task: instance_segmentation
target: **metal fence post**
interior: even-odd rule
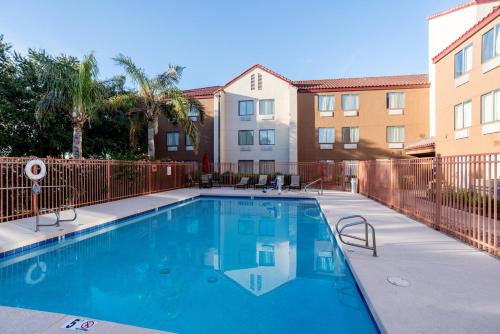
[[[110,201],[111,199],[111,177],[110,164],[110,160],[107,160],[106,163],[106,174],[107,200]]]
[[[434,218],[434,228],[438,230],[440,229],[441,220],[442,198],[442,172],[441,167],[442,163],[442,159],[440,154],[437,154],[435,158],[435,162],[436,174],[435,178],[436,188],[436,200],[435,198],[436,204]]]

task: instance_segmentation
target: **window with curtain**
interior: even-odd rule
[[[388,126],[387,129],[387,142],[390,143],[404,143],[405,139],[405,127],[403,126]]]
[[[472,67],[472,44],[469,44],[469,45],[455,54],[455,77],[458,77],[470,71]]]
[[[263,130],[259,130],[259,144],[262,145],[274,145],[275,143],[275,130],[273,129],[267,129]]]
[[[500,54],[500,24],[497,24],[496,26],[485,33],[482,37],[482,61],[483,63],[491,59]]]
[[[253,160],[239,160],[238,163],[238,173],[253,173]]]
[[[253,115],[254,113],[254,101],[252,100],[242,100],[244,101],[239,101],[238,106],[238,115],[241,116],[246,116]]]
[[[405,105],[405,94],[402,92],[391,92],[387,93],[387,108],[390,109],[404,109]]]
[[[169,147],[175,146],[179,146],[179,132],[167,132],[167,146],[171,146]]]
[[[274,246],[270,245],[263,245],[259,251],[259,266],[274,266],[275,264],[275,257]]]
[[[198,117],[199,115],[199,110],[194,105],[190,104],[189,107],[188,113],[188,117]]]
[[[335,107],[335,96],[333,95],[319,95],[318,98],[318,109],[320,112],[329,111],[333,111]]]
[[[481,123],[486,123],[500,120],[500,89],[495,91],[485,94],[481,96]]]
[[[359,108],[359,95],[355,94],[346,94],[342,95],[342,109],[345,110],[358,110]]]
[[[262,174],[271,174],[275,172],[275,160],[259,160],[259,173]]]
[[[343,143],[358,143],[359,141],[359,127],[343,127],[342,130],[342,139]]]
[[[319,128],[318,131],[318,143],[321,144],[333,144],[335,141],[335,128]]]
[[[274,99],[268,99],[264,100],[259,100],[259,115],[273,115],[274,113]]]
[[[238,133],[238,144],[241,145],[253,145],[253,130],[239,130]]]
[[[193,144],[190,137],[187,135],[185,135],[185,145],[188,146],[193,146]]]
[[[466,128],[471,127],[472,119],[472,102],[470,101],[466,101],[468,102],[461,103],[455,106],[454,109],[455,116],[454,117],[455,126],[455,130],[460,130]]]

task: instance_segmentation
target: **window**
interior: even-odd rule
[[[187,135],[185,135],[185,145],[188,146],[194,146],[192,142],[190,137]]]
[[[253,130],[239,130],[238,133],[238,144],[241,145],[253,145]]]
[[[253,173],[253,160],[239,160],[238,163],[238,173]]]
[[[471,70],[472,66],[472,44],[471,44],[466,47],[457,53],[455,55],[455,77],[458,77],[465,74]]]
[[[260,160],[259,163],[259,173],[262,174],[271,174],[275,172],[275,161],[273,160]]]
[[[274,246],[270,245],[263,245],[259,251],[259,266],[273,266],[275,265]]]
[[[318,109],[320,112],[327,111],[333,111],[335,107],[335,96],[333,95],[319,95],[318,98]]]
[[[239,117],[240,116],[246,116],[253,115],[254,113],[254,101],[252,100],[246,100],[242,101],[239,101],[238,110]]]
[[[275,143],[275,130],[273,129],[268,129],[264,130],[259,130],[259,144],[262,145],[274,145]]]
[[[404,143],[405,139],[405,127],[403,126],[388,126],[387,129],[387,142],[390,143]]]
[[[193,117],[195,118],[199,117],[199,111],[196,107],[195,105],[191,104],[190,103],[188,113],[188,117]]]
[[[346,144],[354,143],[358,143],[359,141],[359,128],[357,127],[343,127],[342,130],[342,139],[343,143],[348,143]]]
[[[346,94],[342,95],[342,109],[345,110],[358,110],[359,108],[359,95],[355,94]]]
[[[258,90],[262,90],[262,74],[258,73]]]
[[[252,74],[251,77],[251,81],[250,85],[251,85],[250,89],[253,90],[255,90],[255,74]]]
[[[270,99],[266,100],[259,100],[259,115],[273,115],[274,113],[274,99]]]
[[[387,94],[387,108],[390,109],[404,109],[405,105],[405,97],[404,93],[400,92],[390,92],[388,93]]]
[[[335,128],[319,128],[318,131],[318,140],[319,144],[333,144],[335,141]]]
[[[500,88],[499,90],[493,91],[481,96],[481,123],[486,123],[500,120]]]
[[[472,119],[472,103],[473,102],[469,101],[467,102],[461,103],[455,106],[454,110],[455,130],[460,130],[466,128],[471,127]]]
[[[500,54],[500,24],[497,24],[496,26],[487,32],[482,36],[482,63],[487,61]]]
[[[170,147],[179,146],[179,132],[167,132],[167,146]]]

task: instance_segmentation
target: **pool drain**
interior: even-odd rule
[[[387,281],[391,284],[400,287],[408,287],[410,286],[410,282],[407,280],[401,277],[393,276],[389,276],[388,278],[387,276]]]
[[[218,281],[218,278],[213,276],[211,276],[206,279],[208,283],[214,283]]]
[[[167,275],[172,271],[168,268],[164,268],[160,270],[160,274],[165,275]]]

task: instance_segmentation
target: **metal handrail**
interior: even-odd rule
[[[323,194],[323,179],[321,178],[319,178],[305,185],[304,190],[306,193],[308,189],[308,188],[313,185],[319,182],[320,182],[320,189],[318,190],[318,194],[321,195]]]
[[[335,226],[337,233],[341,242],[348,245],[365,249],[372,250],[373,252],[373,256],[377,256],[376,240],[375,231],[374,227],[361,215],[352,215],[340,218],[337,222]],[[344,229],[359,225],[365,225],[365,237],[363,238],[349,234],[343,234]],[[342,221],[355,218],[358,218],[362,220],[344,224],[339,230],[339,226]],[[362,241],[365,243],[364,245],[343,240],[343,237],[349,238]],[[372,246],[369,245],[368,230],[370,227],[372,234]]]

